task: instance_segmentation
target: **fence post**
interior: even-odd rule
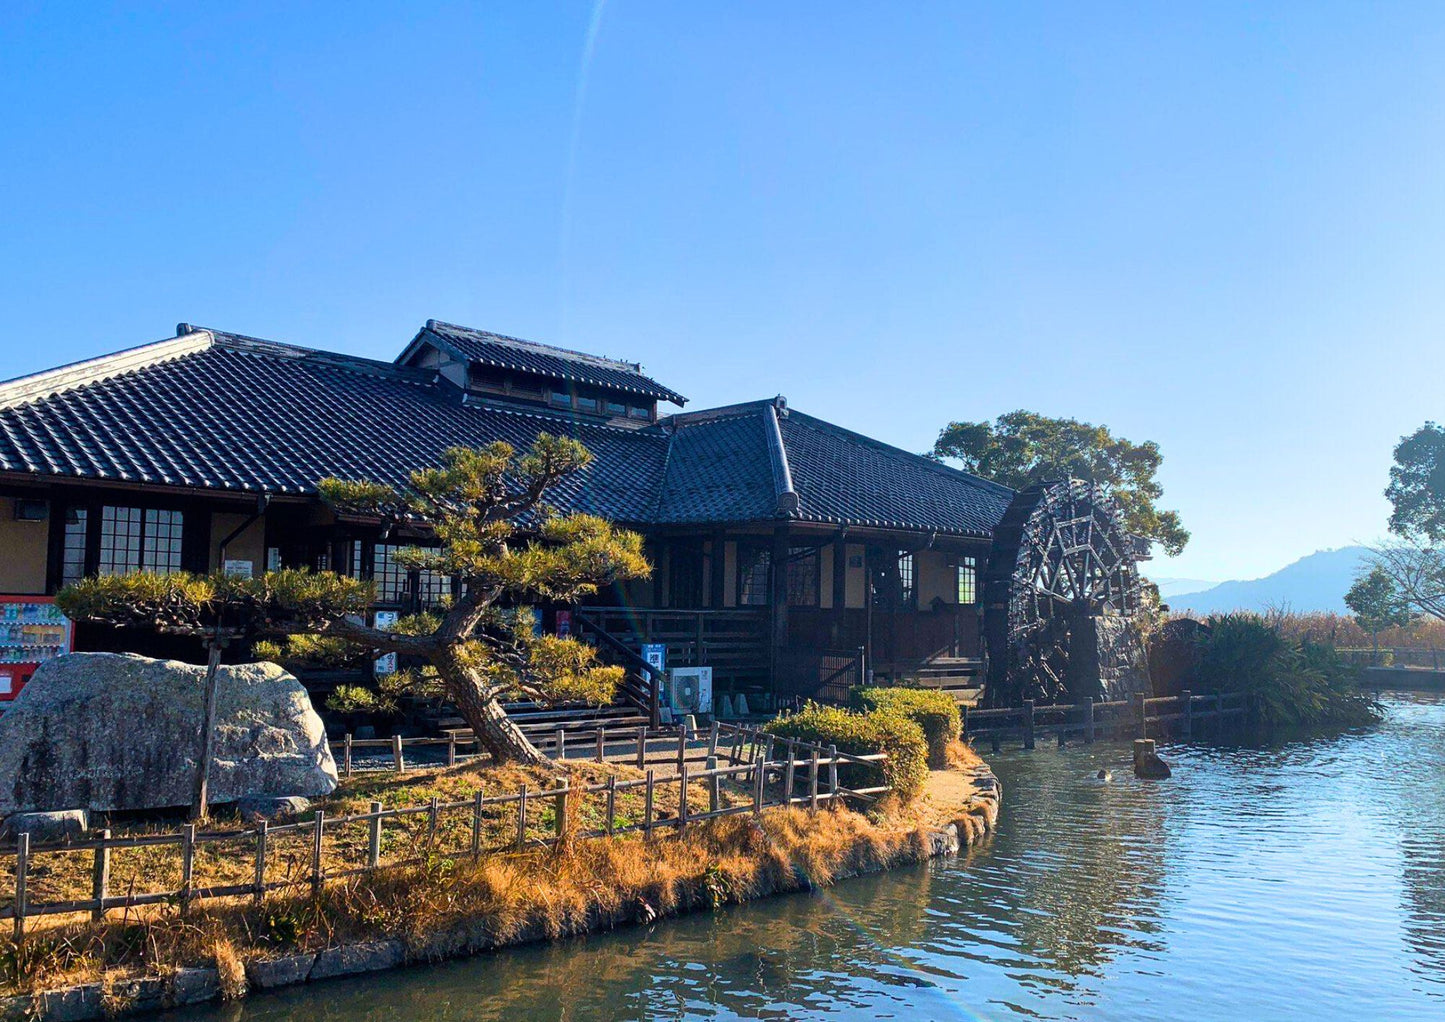
[[[323,833],[325,814],[324,810],[318,809],[316,813],[313,843],[312,884],[313,891],[319,893],[322,887],[324,878],[322,857],[323,841]]]
[[[555,758],[559,761],[565,759],[565,730],[561,727],[554,728],[554,742]]]
[[[680,725],[677,759],[678,767],[680,771],[685,767],[688,739],[688,729],[685,722]]]
[[[763,803],[766,779],[766,762],[764,758],[758,758],[754,764],[753,789],[753,812],[755,816],[760,815]]]
[[[1087,695],[1084,699],[1084,739],[1086,743],[1093,743],[1095,739],[1095,726],[1094,703],[1093,697]]]
[[[818,746],[812,746],[809,774],[809,809],[814,811],[818,808],[820,756]]]
[[[636,768],[640,770],[645,769],[646,755],[646,742],[647,726],[638,727],[636,758]]]
[[[609,775],[606,784],[606,833],[610,838],[615,832],[616,784],[616,775]]]
[[[527,805],[528,791],[527,786],[524,782],[520,788],[518,804],[518,829],[516,847],[519,852],[525,848],[526,840],[527,816]]]
[[[454,733],[448,736],[447,765],[450,768],[456,766],[457,760],[457,741]]]
[[[405,768],[402,740],[401,735],[393,735],[393,758],[395,767],[398,772],[404,772]]]
[[[599,726],[596,735],[596,761],[602,764],[605,760],[605,728]]]
[[[965,705],[960,707],[961,715],[961,730],[960,739],[966,742],[968,740],[969,726],[969,706]]]
[[[91,914],[92,921],[100,922],[105,916],[104,902],[108,888],[110,865],[110,849],[106,843],[111,837],[111,831],[107,828],[100,831],[100,843],[95,850],[92,882],[92,895],[97,904]]]
[[[196,827],[194,823],[187,823],[182,829],[182,868],[180,902],[180,910],[183,917],[189,913],[193,880],[193,869]]]
[[[254,901],[259,904],[263,901],[266,889],[265,880],[265,867],[267,851],[269,822],[263,819],[258,823],[257,832],[257,848],[255,862],[255,888],[253,894]]]
[[[380,815],[382,811],[382,803],[378,801],[371,801],[370,808],[368,858],[368,867],[373,868],[379,867],[380,862],[383,819]]]
[[[1035,725],[1034,710],[1035,704],[1033,699],[1024,699],[1023,707],[1024,749],[1035,749],[1035,738],[1034,729]]]
[[[349,731],[345,736],[344,743],[344,774],[348,777],[352,775],[352,751],[353,735]]]
[[[1147,710],[1146,695],[1143,693],[1137,693],[1135,697],[1136,713],[1137,737],[1147,737]]]
[[[829,767],[828,775],[829,783],[830,801],[836,800],[838,787],[838,776],[837,753],[835,744],[828,747]]]
[[[705,762],[705,769],[709,774],[708,786],[709,792],[709,812],[714,813],[718,812],[720,801],[720,778],[714,773],[718,768],[716,756],[710,756]]]
[[[433,795],[429,801],[428,824],[428,829],[426,845],[426,854],[429,858],[433,853],[438,824],[438,797]]]
[[[559,848],[565,837],[568,821],[568,803],[570,795],[570,780],[566,778],[557,778],[561,785],[557,798],[556,814],[556,838]]]
[[[479,788],[475,795],[473,811],[471,846],[471,853],[474,860],[480,853],[483,818],[484,796],[483,789]]]
[[[785,786],[784,802],[785,806],[791,806],[793,798],[795,773],[796,744],[795,740],[790,738],[786,743],[786,749],[787,761],[785,769]]]
[[[15,887],[13,908],[14,920],[14,940],[17,947],[23,944],[25,933],[25,923],[27,907],[27,878],[29,866],[30,847],[30,835],[22,832],[17,838]]]
[[[645,835],[650,835],[653,827],[654,807],[654,794],[655,774],[652,769],[647,769],[646,774],[644,816],[643,829]]]
[[[678,830],[680,834],[686,826],[688,814],[688,780],[687,765],[685,761],[680,765],[679,774],[679,797]]]
[[[717,749],[719,737],[719,726],[718,722],[715,718],[710,725],[708,748],[708,757],[715,759],[717,754]]]
[[[1182,721],[1182,731],[1183,737],[1188,738],[1192,737],[1193,725],[1192,690],[1182,690],[1180,694],[1183,714]]]

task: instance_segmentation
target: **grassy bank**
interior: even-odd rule
[[[182,918],[172,905],[112,912],[102,924],[56,916],[31,932],[22,948],[4,942],[0,996],[83,982],[117,983],[138,976],[165,977],[184,967],[215,967],[229,996],[240,996],[247,984],[247,963],[379,940],[399,942],[410,960],[433,958],[535,937],[552,937],[830,882],[835,875],[876,869],[923,855],[929,830],[950,819],[924,799],[908,805],[886,800],[865,814],[838,807],[812,813],[791,808],[690,824],[684,833],[577,840],[567,836],[556,846],[500,851],[516,840],[514,813],[487,819],[486,852],[477,858],[447,850],[469,846],[472,816],[439,819],[432,852],[421,864],[392,866],[328,883],[317,893],[302,885],[264,899],[208,903]],[[329,817],[367,809],[374,800],[390,807],[463,800],[478,790],[495,793],[553,783],[557,772],[466,768],[353,778],[320,805]],[[120,889],[163,889],[179,876],[173,849],[140,848],[115,853],[111,871]],[[90,855],[51,855],[31,891],[45,890],[45,898],[82,896],[90,883]],[[196,883],[211,885],[245,878],[254,861],[247,849],[217,845],[196,857]],[[337,828],[324,849],[328,872],[339,872],[365,859],[366,830]],[[384,844],[383,861],[414,857],[426,841],[422,823],[397,823]],[[569,763],[570,779],[586,782],[638,776],[629,766]],[[593,799],[569,805],[567,833],[596,826],[603,808]],[[311,851],[300,834],[293,856],[279,857],[277,868],[305,877]],[[655,810],[660,820],[676,819],[677,789],[659,789]],[[556,836],[550,806],[539,804],[534,818],[538,836]],[[641,817],[640,795],[618,793],[618,815]],[[746,792],[724,789],[724,802],[746,802]],[[689,788],[694,804],[706,802],[705,785]]]

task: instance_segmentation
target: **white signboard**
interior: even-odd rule
[[[394,674],[398,670],[397,654],[393,652],[385,655],[374,661],[374,674],[378,676]],[[399,616],[397,611],[377,610],[374,615],[374,627],[380,630],[387,631],[394,627]]]
[[[249,579],[253,577],[254,569],[254,562],[248,559],[228,559],[223,562],[223,572],[226,576]]]

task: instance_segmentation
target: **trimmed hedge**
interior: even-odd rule
[[[792,738],[824,746],[835,746],[841,752],[857,755],[885,752],[889,757],[880,765],[840,765],[840,784],[852,788],[877,786],[880,778],[904,799],[911,799],[921,791],[928,775],[928,746],[922,730],[917,723],[897,713],[882,711],[857,712],[809,703],[798,713],[776,719],[765,725],[765,731],[783,738]]]
[[[962,720],[958,705],[952,697],[938,690],[898,687],[874,687],[857,690],[856,699],[861,708],[896,713],[914,721],[921,727],[928,745],[930,763],[936,767],[946,766],[948,744],[961,736]]]

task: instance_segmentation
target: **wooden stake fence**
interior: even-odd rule
[[[602,796],[605,809],[602,828],[577,834],[580,839],[636,833],[651,835],[663,824],[679,833],[704,820],[806,803],[812,809],[839,798],[871,799],[889,791],[887,786],[849,790],[838,783],[839,765],[879,765],[887,755],[854,756],[791,738],[781,742],[759,730],[723,725],[716,730],[720,741],[731,737],[740,762],[720,766],[715,756],[698,771],[689,763],[685,732],[678,732],[679,768],[675,775],[660,777],[650,768],[643,779],[620,781],[614,776],[602,784],[576,785],[561,780],[552,790],[532,791],[524,785],[514,794],[486,796],[480,791],[466,801],[443,803],[434,798],[424,805],[389,810],[374,800],[366,813],[331,818],[319,810],[311,820],[273,826],[263,821],[251,829],[200,833],[193,823],[172,834],[114,837],[108,829],[87,841],[33,845],[28,834],[21,834],[13,848],[0,848],[0,859],[14,855],[15,900],[0,912],[0,919],[11,918],[16,942],[24,940],[28,920],[43,916],[85,913],[98,922],[111,910],[174,902],[187,915],[202,902],[241,897],[261,900],[270,892],[302,886],[318,892],[327,884],[374,870],[418,863],[444,851],[439,848],[441,815],[469,811],[471,818],[465,853],[481,855],[487,810],[515,804],[515,836],[499,852],[557,843],[567,838],[571,797]],[[177,847],[181,858],[181,883],[178,890],[112,895],[110,888],[113,851],[166,845]],[[87,899],[36,904],[28,895],[27,883],[38,858],[48,853],[93,853],[91,896]],[[200,846],[255,842],[254,869],[251,882],[201,888],[195,881],[195,857]],[[352,868],[327,870],[325,838],[353,825],[367,827],[365,863]],[[289,834],[309,839],[307,867],[301,876],[268,881],[267,866],[276,849],[275,840]],[[388,822],[424,817],[425,839],[409,846],[417,854],[383,864],[384,832]],[[548,799],[555,799],[555,834],[534,837],[530,809]],[[641,790],[645,805],[642,820],[623,824],[618,817],[618,793]],[[668,785],[677,785],[679,809],[675,820],[657,820],[656,789]],[[709,792],[706,812],[691,806],[689,787],[701,781]],[[799,765],[809,769],[808,797],[796,798],[794,776]],[[723,782],[734,782],[736,802],[728,806],[723,798]],[[714,747],[711,731],[698,754]],[[773,758],[781,750],[786,759]]]

